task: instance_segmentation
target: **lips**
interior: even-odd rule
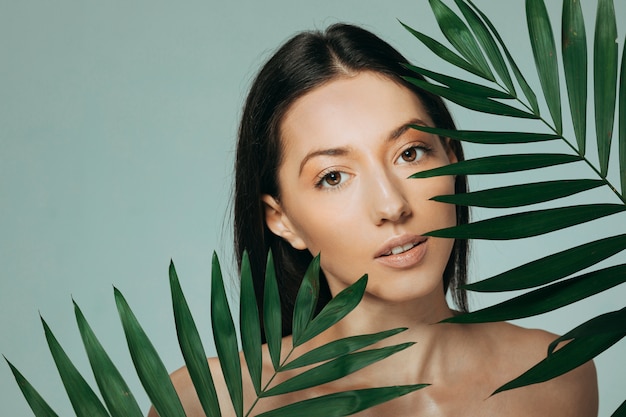
[[[382,256],[396,255],[407,251],[413,248],[413,247],[417,245],[413,243],[408,243],[406,244],[401,246],[397,246],[393,248],[387,253]]]
[[[405,236],[395,237],[387,241],[380,251],[378,251],[375,258],[402,254],[425,242],[427,239],[426,237],[415,235],[411,236],[407,235]]]
[[[425,256],[427,251],[427,238],[419,236],[408,239],[392,239],[389,244],[385,245],[376,258],[375,261],[386,267],[399,270],[409,269],[419,264]]]

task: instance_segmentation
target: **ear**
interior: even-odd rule
[[[453,163],[457,163],[458,161],[457,155],[455,153],[453,147],[451,143],[452,142],[450,138],[445,138],[445,142],[446,152],[448,157],[451,164]]]
[[[294,249],[301,250],[308,249],[305,243],[302,239],[296,232],[289,219],[279,203],[275,198],[268,194],[263,194],[262,199],[265,210],[265,220],[267,225],[271,232],[289,242]]]

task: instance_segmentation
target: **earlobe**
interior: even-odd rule
[[[308,248],[305,243],[295,231],[289,219],[278,201],[272,196],[268,194],[263,194],[262,199],[264,204],[265,214],[265,220],[267,225],[271,232],[289,242],[294,249],[303,250]]]

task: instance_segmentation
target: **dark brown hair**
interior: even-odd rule
[[[370,32],[355,26],[336,23],[323,32],[317,31],[302,32],[289,39],[263,66],[253,83],[243,110],[237,146],[235,171],[234,240],[239,267],[244,250],[248,250],[258,304],[262,303],[266,259],[269,249],[273,254],[281,299],[284,335],[290,334],[294,300],[303,275],[313,256],[306,250],[295,250],[290,244],[267,229],[261,196],[266,193],[280,199],[277,174],[281,159],[280,123],[287,110],[297,99],[313,89],[339,76],[366,71],[379,73],[411,90],[418,96],[437,127],[455,129],[452,118],[441,98],[424,91],[405,81],[403,76],[420,77],[403,67],[408,61],[391,46]],[[453,299],[459,310],[467,312],[467,297],[465,291],[458,287],[466,282],[468,242],[464,240],[456,240],[443,277],[445,291],[451,289]],[[331,296],[326,283],[322,280],[318,309],[327,303]],[[456,206],[457,224],[467,223],[469,215],[467,207]],[[456,176],[455,193],[466,193],[466,176]],[[451,140],[450,145],[459,161],[464,159],[460,142]]]

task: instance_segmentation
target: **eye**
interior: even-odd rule
[[[316,185],[317,187],[322,188],[334,188],[339,186],[347,180],[349,176],[345,173],[340,171],[332,171],[326,173],[322,175]]]
[[[405,163],[410,163],[415,162],[421,159],[427,151],[424,147],[418,146],[412,146],[402,151],[402,152],[396,161],[396,163],[402,164]]]

